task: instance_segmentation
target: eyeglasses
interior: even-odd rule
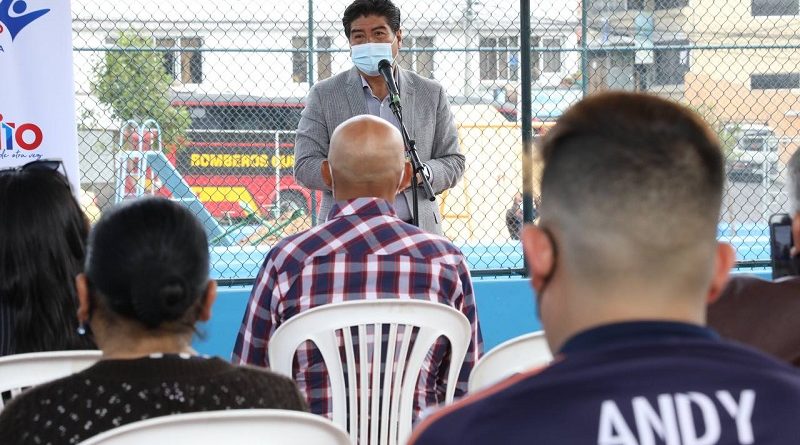
[[[29,162],[19,166],[11,167],[0,169],[0,175],[17,173],[31,171],[49,171],[59,173],[66,181],[69,184],[67,173],[62,160],[54,158],[55,159],[41,159]]]
[[[67,175],[62,160],[58,159],[42,159],[38,160],[35,160],[19,166],[11,167],[0,169],[0,174],[4,174],[36,170],[54,171],[61,173],[65,178]]]

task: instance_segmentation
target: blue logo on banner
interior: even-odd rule
[[[3,24],[9,32],[13,41],[18,34],[28,25],[50,11],[50,9],[43,9],[26,13],[28,5],[24,0],[0,0],[0,32],[3,32]]]

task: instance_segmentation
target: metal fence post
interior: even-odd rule
[[[523,165],[522,169],[523,193],[523,222],[528,223],[533,222],[533,182],[532,178],[533,160],[532,108],[531,45],[531,31],[530,0],[521,0],[520,4],[521,8],[520,18],[521,22],[520,28],[521,32],[521,102],[522,155]]]
[[[588,68],[587,47],[587,35],[588,31],[587,16],[587,8],[586,6],[587,0],[582,0],[581,3],[581,74],[581,82],[583,97],[584,97],[588,94],[589,84]]]
[[[308,13],[307,32],[308,36],[307,43],[307,54],[308,68],[307,79],[309,87],[309,92],[314,83],[314,12],[314,5],[313,0],[308,0]],[[311,218],[311,225],[314,226],[317,224],[317,215],[316,211],[317,207],[317,192],[314,190],[310,190],[311,202],[310,214]]]
[[[467,0],[464,16],[465,47],[466,49],[464,55],[465,62],[463,95],[466,97],[470,96],[474,91],[473,83],[474,73],[472,70],[473,53],[468,49],[479,45],[475,44],[476,31],[474,26],[474,22],[477,16],[474,7],[474,0]]]

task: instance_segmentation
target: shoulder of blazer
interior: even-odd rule
[[[404,82],[412,87],[416,89],[418,98],[420,92],[426,95],[435,94],[437,99],[443,87],[438,81],[424,77],[412,71],[401,68],[401,76],[402,76],[400,88],[404,88],[402,84]]]
[[[349,83],[353,82],[353,78],[350,78],[355,75],[353,72],[355,68],[341,72],[329,78],[320,81],[314,84],[311,90],[324,91],[329,91],[333,89],[338,89]]]

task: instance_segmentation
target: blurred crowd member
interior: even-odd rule
[[[796,151],[787,163],[788,173],[787,185],[792,214],[792,238],[794,245],[791,252],[793,274],[774,281],[768,281],[750,276],[737,276],[732,278],[719,300],[710,305],[708,309],[708,323],[724,337],[742,342],[758,348],[800,368],[800,330],[797,323],[800,318],[800,151]]]
[[[412,444],[620,444],[794,444],[800,436],[800,425],[794,417],[800,406],[800,372],[758,351],[721,340],[705,323],[706,301],[720,295],[735,257],[732,247],[715,240],[725,174],[723,156],[717,137],[699,117],[682,106],[657,97],[630,93],[609,93],[590,96],[565,113],[545,138],[542,150],[544,164],[539,225],[523,228],[522,241],[547,340],[556,357],[549,367],[519,375],[435,413],[417,429]]]
[[[466,392],[469,373],[480,355],[482,346],[471,279],[464,256],[450,241],[441,236],[432,234],[399,219],[392,205],[398,192],[408,185],[411,175],[411,164],[405,161],[401,133],[389,123],[377,117],[363,115],[346,120],[332,134],[328,159],[322,165],[320,175],[332,190],[336,201],[325,223],[302,233],[283,239],[269,252],[257,278],[234,349],[233,362],[268,366],[268,344],[276,329],[293,316],[318,306],[334,302],[378,298],[421,299],[447,304],[462,312],[471,323],[471,340],[456,388],[456,397]],[[299,364],[295,370],[296,381],[308,399],[311,412],[332,416],[329,381],[321,358],[312,345],[298,352]],[[444,401],[449,359],[447,341],[439,339],[428,356],[419,380],[415,400],[415,412]]]
[[[519,240],[522,227],[524,222],[523,218],[522,199],[522,193],[516,193],[512,206],[507,210],[505,220],[507,229],[512,240]],[[535,196],[533,202],[532,215],[533,213],[532,219],[535,221],[538,216],[538,200]]]
[[[512,240],[520,240],[520,234],[523,224],[522,195],[521,193],[516,193],[511,207],[506,212],[505,220],[507,229]]]
[[[0,296],[0,356],[41,351],[83,349],[96,349],[88,336],[78,336],[75,315],[78,307],[74,277],[82,271],[89,225],[71,191],[69,182],[64,175],[62,163],[57,160],[39,160],[14,168],[0,170]]]
[[[77,314],[82,327],[91,326],[104,358],[82,372],[29,390],[11,401],[0,416],[0,444],[77,443],[101,432],[135,421],[177,413],[216,410],[254,408],[305,409],[305,404],[293,381],[261,369],[235,366],[220,359],[199,356],[190,348],[196,322],[209,319],[217,285],[209,279],[209,258],[206,234],[200,222],[182,205],[161,198],[147,198],[128,202],[107,212],[96,225],[90,239],[85,272],[76,279],[80,304]]]

